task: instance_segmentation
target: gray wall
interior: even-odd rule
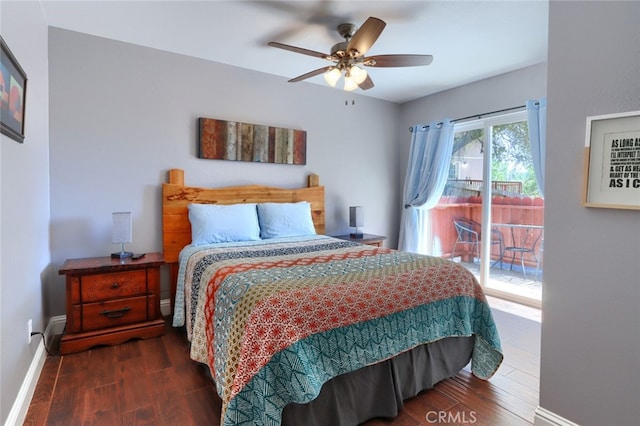
[[[35,328],[43,327],[49,315],[63,313],[57,268],[65,257],[109,253],[114,247],[109,243],[110,212],[131,207],[135,217],[135,250],[160,249],[159,186],[168,167],[184,167],[188,184],[227,184],[261,179],[276,184],[303,183],[306,172],[319,173],[327,189],[329,232],[346,230],[346,205],[361,203],[367,206],[367,231],[396,234],[399,197],[408,142],[408,126],[449,115],[456,117],[513,105],[513,100],[538,96],[544,82],[536,71],[531,83],[537,89],[513,95],[496,81],[496,89],[475,91],[480,85],[401,107],[355,96],[360,110],[343,108],[344,95],[311,85],[288,87],[281,79],[158,52],[54,30],[52,36],[50,77],[47,73],[46,26],[37,2],[0,2],[2,34],[29,75],[27,137],[23,146],[0,136],[1,186],[1,275],[0,420],[4,423],[36,348],[26,344],[26,319],[33,318]],[[549,106],[545,264],[540,406],[582,425],[635,424],[639,416],[640,310],[638,244],[640,230],[638,212],[584,208],[580,205],[585,118],[592,115],[640,109],[639,3],[551,2],[548,81]],[[195,159],[195,118],[200,115],[304,128],[310,132],[308,167],[242,164]],[[48,77],[51,82],[51,148],[48,139]],[[49,211],[49,174],[51,178],[51,215]],[[386,201],[368,207],[378,197]]]
[[[586,116],[640,110],[640,2],[574,2],[552,1],[550,7],[548,79],[548,106],[545,232],[545,277],[543,297],[540,406],[581,425],[638,425],[640,414],[640,211],[585,208],[581,206]]]
[[[170,167],[186,169],[185,184],[200,186],[224,186],[260,182],[267,185],[291,187],[305,186],[308,173],[317,173],[326,189],[327,234],[348,233],[348,205],[365,206],[365,232],[390,236],[389,243],[395,245],[396,230],[394,195],[398,177],[397,140],[399,105],[354,94],[347,97],[356,104],[345,106],[345,92],[306,83],[290,84],[283,78],[52,27],[49,35],[51,124],[50,142],[51,182],[51,246],[53,270],[57,270],[66,258],[106,255],[118,248],[111,244],[111,212],[130,209],[133,214],[133,243],[128,247],[137,252],[161,251],[161,186]],[[198,116],[307,130],[307,166],[298,166],[197,159],[197,120]],[[64,314],[63,279],[54,272],[46,294],[50,315]],[[163,279],[164,297],[168,297],[168,279]]]
[[[32,201],[42,204],[34,211],[49,229],[40,232],[37,242],[27,240],[25,250],[40,253],[43,258],[33,290],[38,292],[33,309],[19,304],[10,318],[3,307],[3,327],[24,338],[27,317],[33,317],[36,328],[45,326],[49,316],[64,314],[63,279],[56,273],[65,258],[102,255],[117,249],[110,243],[111,211],[130,209],[134,214],[134,242],[130,248],[136,251],[161,250],[160,188],[169,167],[185,168],[187,185],[234,185],[258,181],[283,186],[304,185],[307,173],[318,173],[327,189],[327,233],[332,234],[347,232],[347,206],[360,203],[366,207],[366,231],[389,236],[388,246],[396,247],[400,197],[409,142],[408,125],[433,119],[425,102],[400,119],[401,106],[356,95],[345,98],[344,92],[303,83],[290,86],[284,79],[137,46],[53,28],[49,32],[50,135],[46,133],[47,117],[41,117],[44,134],[51,141],[29,153],[35,158],[3,160],[3,170],[28,170],[47,191]],[[308,166],[293,166],[202,160],[196,158],[196,118],[201,116],[306,129],[308,133]],[[455,97],[451,111],[466,114],[465,106],[480,92],[498,98],[528,84],[531,74],[540,90],[544,87],[544,66],[469,86]],[[17,360],[24,352],[8,346],[3,348],[3,416],[13,400],[32,355]],[[3,226],[3,241],[18,245],[26,224]],[[21,187],[13,180],[2,198],[5,204],[25,198]],[[37,76],[30,65],[30,85],[46,84],[46,53],[40,51],[44,76]],[[12,258],[6,258],[4,271],[30,275],[35,268],[15,269]],[[43,37],[41,49],[46,49],[46,27],[42,24]],[[47,93],[39,101],[41,108],[49,105]],[[345,99],[356,100],[356,106],[344,106]],[[13,227],[16,233],[4,233],[6,227]],[[511,98],[496,103],[511,105]],[[32,126],[37,121],[29,114]],[[166,275],[163,282],[166,295]]]
[[[25,136],[24,143],[20,144],[4,135],[0,135],[0,200],[0,415],[0,421],[4,424],[41,339],[37,336],[28,344],[27,321],[32,318],[34,331],[44,331],[48,320],[45,315],[43,296],[46,285],[47,268],[50,263],[49,246],[49,169],[47,35],[47,28],[40,6],[37,2],[18,3],[2,1],[0,5],[0,26],[2,36],[28,76],[26,96]]]

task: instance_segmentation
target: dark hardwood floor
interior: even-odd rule
[[[189,359],[187,343],[182,331],[168,326],[164,336],[146,340],[135,340],[116,346],[94,348],[84,352],[63,356],[55,355],[59,337],[51,344],[54,355],[48,356],[38,383],[24,425],[219,425],[221,402],[203,368]],[[489,381],[483,381],[472,376],[468,369],[407,401],[401,413],[394,419],[373,419],[364,424],[369,426],[388,425],[430,425],[434,424],[508,426],[533,424],[534,411],[538,403],[536,361],[536,322],[497,312],[496,317],[502,337],[505,361],[495,376]],[[523,327],[533,334],[533,338],[521,336]]]

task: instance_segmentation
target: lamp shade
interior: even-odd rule
[[[128,243],[132,242],[132,219],[131,212],[114,212],[112,216],[113,217],[112,236],[112,243]]]
[[[344,82],[344,90],[347,91],[352,91],[358,88],[358,86],[352,76],[348,74],[349,75],[345,75]]]
[[[367,71],[364,69],[354,65],[350,69],[350,73],[353,78],[355,83],[358,85],[364,82],[364,81],[367,77]]]
[[[364,208],[361,206],[351,206],[349,209],[349,222],[351,227],[359,228],[364,226]]]
[[[341,71],[337,68],[332,68],[332,69],[324,73],[324,78],[325,80],[330,86],[335,87],[337,83],[337,82],[341,76]]]

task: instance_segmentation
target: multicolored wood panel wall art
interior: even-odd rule
[[[206,118],[199,118],[199,158],[270,163],[306,165],[306,131],[273,127],[265,125],[250,124]]]

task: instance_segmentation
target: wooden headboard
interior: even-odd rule
[[[188,204],[193,203],[226,205],[230,204],[276,202],[292,202],[307,201],[311,203],[312,217],[317,234],[325,234],[325,202],[324,187],[319,185],[319,176],[314,174],[308,176],[308,187],[292,189],[277,188],[259,185],[252,185],[217,188],[208,188],[184,186],[184,171],[180,169],[171,169],[168,173],[168,183],[162,184],[163,252],[165,261],[171,266],[171,288],[172,308],[175,295],[179,253],[185,246],[191,243],[191,227],[188,217]]]

